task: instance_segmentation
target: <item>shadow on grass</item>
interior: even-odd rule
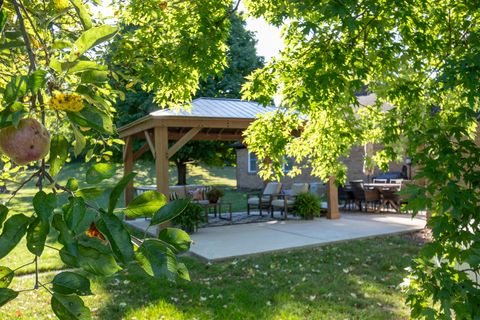
[[[183,258],[191,274],[192,282],[179,281],[177,285],[153,279],[145,279],[134,273],[129,274],[104,284],[103,289],[111,295],[97,314],[102,319],[118,319],[123,318],[150,319],[162,317],[180,319],[341,319],[349,318],[362,319],[396,319],[408,317],[403,295],[397,287],[405,275],[404,269],[419,249],[416,245],[403,236],[354,241],[325,247],[266,255],[211,264],[206,264],[191,258]]]

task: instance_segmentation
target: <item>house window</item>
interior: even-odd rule
[[[258,170],[257,160],[258,161],[256,154],[248,152],[248,172],[251,173],[256,173]]]
[[[284,173],[287,173],[292,170],[294,163],[295,162],[293,157],[291,157],[285,156],[286,163],[285,161],[283,164],[283,169]]]

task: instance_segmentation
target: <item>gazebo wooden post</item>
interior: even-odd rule
[[[124,177],[133,171],[133,138],[132,136],[128,136],[124,139],[125,143],[125,144],[123,148],[124,172]],[[134,192],[133,181],[131,181],[127,186],[125,190],[124,196],[125,198],[125,206],[126,206],[133,200],[134,196]]]
[[[155,137],[154,141],[155,145],[155,159],[156,177],[156,181],[157,191],[164,194],[168,199],[169,192],[168,157],[168,128],[164,126],[160,127],[155,127],[154,132]]]
[[[338,189],[336,185],[335,184],[335,177],[331,176],[327,184],[327,219],[339,219],[340,215],[338,203]]]

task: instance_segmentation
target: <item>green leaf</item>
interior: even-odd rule
[[[116,172],[116,167],[114,164],[104,163],[98,163],[93,165],[87,170],[86,177],[86,182],[90,184],[97,184],[106,179],[108,179],[114,176]]]
[[[86,271],[94,274],[104,276],[108,276],[113,274],[117,272],[120,268],[117,264],[113,256],[101,251],[96,248],[79,245],[78,248],[78,262],[80,267]]]
[[[166,205],[160,208],[158,212],[157,211],[151,220],[150,225],[154,225],[162,223],[170,220],[182,213],[184,209],[188,206],[191,200],[187,198],[179,199],[170,202]]]
[[[113,209],[114,210],[120,196],[123,191],[135,176],[137,174],[132,172],[122,178],[115,186],[111,192],[109,199],[109,202],[108,213],[113,213]]]
[[[106,236],[114,253],[117,257],[122,263],[126,264],[134,260],[135,256],[134,255],[133,246],[131,241],[131,237],[124,224],[117,216],[104,214],[101,219],[97,221],[96,225],[99,230]]]
[[[0,128],[3,128],[11,125],[18,126],[19,121],[20,121],[25,113],[25,109],[23,108],[19,110],[14,112],[9,108],[1,111],[0,112]],[[18,105],[17,102],[13,102],[10,106],[15,108],[15,105]],[[22,103],[18,102],[19,103],[23,105]]]
[[[52,281],[53,289],[54,292],[62,294],[76,294],[81,296],[88,295],[92,294],[90,287],[90,283],[89,279],[75,272],[66,271],[56,275]]]
[[[82,228],[79,228],[82,221],[84,220],[86,212],[86,207],[84,199],[80,197],[69,197],[69,204],[65,205],[63,208],[65,220],[68,228],[76,234],[83,232]],[[83,223],[83,227],[86,227]]]
[[[29,251],[33,254],[40,257],[43,252],[47,236],[50,230],[50,225],[49,220],[45,221],[37,217],[34,221],[32,221],[28,229],[26,238],[27,242],[27,247]]]
[[[6,12],[2,9],[0,12],[0,33],[3,32],[5,26],[8,19],[8,16]]]
[[[108,81],[109,79],[109,72],[105,71],[91,70],[90,70],[83,72],[81,75],[81,82],[84,83],[103,83]]]
[[[56,49],[56,50],[60,49],[69,48],[73,45],[72,44],[70,41],[62,40],[57,40],[53,43],[52,48],[52,49]]]
[[[15,291],[8,288],[0,288],[0,307],[4,305],[10,301],[14,299],[18,296],[18,292]]]
[[[50,174],[55,177],[61,169],[63,165],[68,157],[68,152],[69,144],[65,136],[61,135],[54,135],[51,140],[50,153],[49,163],[50,165]]]
[[[38,191],[35,195],[32,201],[34,209],[38,217],[44,221],[48,221],[55,208],[57,207],[57,199],[55,194],[51,193],[47,194],[43,191]]]
[[[0,229],[1,229],[6,218],[8,214],[9,210],[7,207],[2,204],[0,204]]]
[[[101,26],[92,28],[83,32],[81,36],[75,41],[73,50],[70,55],[69,61],[74,61],[82,55],[88,50],[95,46],[104,42],[112,38],[117,32],[119,28],[108,25],[103,25]]]
[[[4,50],[16,48],[23,47],[25,47],[25,42],[22,40],[12,40],[14,41],[9,41],[4,43],[0,45],[0,50]]]
[[[55,58],[51,58],[49,65],[49,67],[58,73],[61,73],[62,71],[62,64]]]
[[[98,70],[102,71],[107,70],[107,66],[101,65],[95,62],[86,60],[77,60],[73,62],[66,62],[61,65],[63,71],[65,71],[69,74],[73,74],[90,70]]]
[[[175,228],[165,228],[160,231],[158,237],[161,240],[167,243],[173,247],[175,251],[175,253],[188,251],[192,242],[189,236],[185,231]]]
[[[0,236],[0,260],[4,257],[12,250],[13,250],[26,233],[29,224],[32,219],[22,214],[17,214],[12,216],[5,222],[2,233]]]
[[[26,94],[27,88],[27,78],[24,76],[16,76],[12,78],[10,82],[6,85],[5,90],[3,97],[8,106],[9,105],[13,103],[13,102],[22,97]]]
[[[105,189],[97,187],[91,187],[87,188],[83,188],[75,192],[75,196],[84,198],[85,200],[89,200],[97,198],[102,195],[105,190]]]
[[[68,250],[64,247],[59,251],[59,255],[63,263],[64,263],[68,266],[79,268],[79,264],[77,259],[76,256],[75,256],[68,252]]]
[[[175,255],[172,250],[161,241],[154,239],[146,239],[138,249],[136,252],[136,258],[140,265],[148,275],[156,277],[165,277],[173,281],[178,276],[178,264]]]
[[[84,320],[91,319],[91,315],[90,311],[84,304],[82,299],[76,295],[65,295],[57,293],[54,293],[51,300],[51,305],[52,309],[57,317],[61,320]]]
[[[178,277],[187,281],[191,281],[188,270],[185,264],[183,263],[178,263],[177,266],[177,273]]]
[[[80,112],[67,112],[67,115],[70,120],[76,124],[81,127],[85,127],[92,128],[102,133],[113,133],[113,125],[111,117],[103,112],[94,107],[91,106],[87,108],[83,108]]]
[[[92,21],[90,15],[90,14],[83,4],[83,2],[79,0],[70,0],[70,1],[74,7],[76,12],[80,19],[82,25],[85,30],[92,28]]]
[[[150,217],[168,202],[167,201],[166,197],[162,194],[153,190],[149,190],[140,195],[133,200],[127,207],[124,212],[129,218]]]
[[[27,89],[33,94],[37,94],[37,91],[43,87],[46,82],[46,79],[47,71],[43,70],[35,70],[29,77],[27,83]]]
[[[84,149],[86,146],[86,140],[84,136],[76,126],[72,124],[72,128],[74,133],[75,141],[74,151],[75,157],[78,157]]]
[[[66,223],[63,218],[63,215],[58,214],[54,214],[52,224],[55,229],[59,231],[58,241],[63,245],[65,250],[74,257],[76,257],[78,253],[77,246],[77,241],[74,237],[72,233],[68,228]]]
[[[10,284],[14,276],[14,271],[9,268],[4,266],[0,266],[0,288],[7,288]]]

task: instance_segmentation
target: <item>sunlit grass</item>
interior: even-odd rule
[[[180,258],[187,264],[191,274],[192,282],[181,281],[176,284],[154,279],[145,279],[134,271],[104,280],[93,281],[93,291],[97,295],[85,298],[85,302],[92,310],[96,319],[162,319],[210,319],[408,319],[408,313],[404,295],[397,287],[406,273],[404,269],[420,248],[406,236],[393,236],[365,240],[351,241],[322,247],[276,253],[209,264],[187,257]],[[52,315],[49,304],[50,295],[44,290],[39,290],[38,294],[24,293],[0,309],[0,319],[17,319],[16,314],[19,309],[25,319],[49,319]],[[18,289],[33,286],[33,276],[15,279],[14,287]],[[54,274],[41,275],[41,281],[48,282]]]

